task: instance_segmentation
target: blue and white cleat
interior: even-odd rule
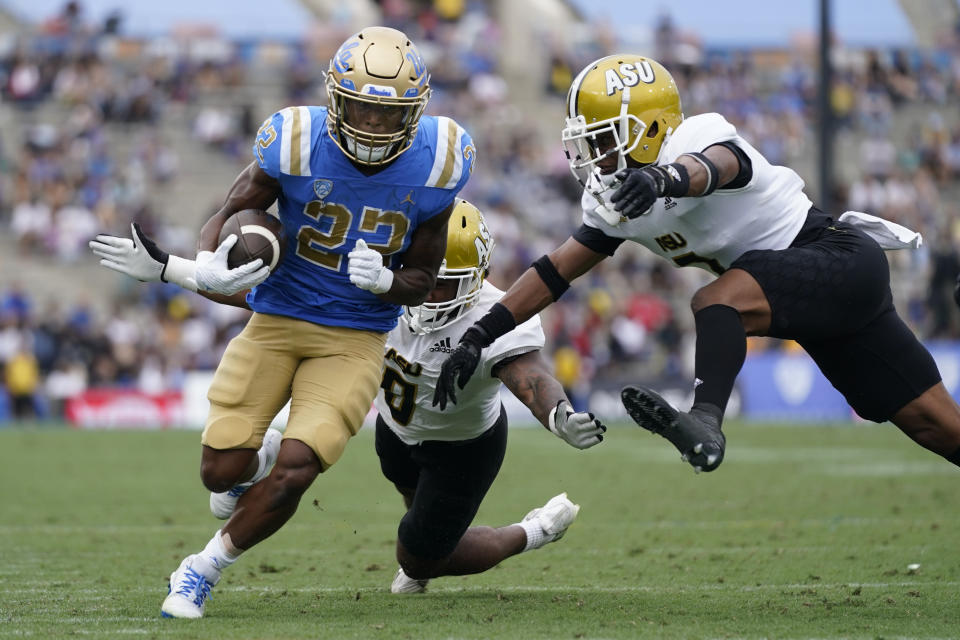
[[[217,518],[221,520],[226,520],[230,518],[234,511],[239,499],[253,484],[252,482],[247,482],[236,485],[226,492],[215,493],[210,492],[209,505],[211,513]]]
[[[265,478],[276,461],[282,439],[282,433],[275,429],[269,428],[265,434],[260,451],[265,453],[266,463],[259,475],[250,481],[239,484],[224,492],[217,493],[211,492],[209,502],[210,511],[217,518],[223,520],[229,519],[233,513],[239,499],[252,485]]]
[[[195,569],[193,565],[200,559],[198,555],[190,555],[183,560],[177,570],[171,574],[168,594],[161,607],[161,616],[167,618],[186,618],[195,619],[203,617],[205,604],[211,590],[219,581],[219,575],[214,579],[209,578]]]

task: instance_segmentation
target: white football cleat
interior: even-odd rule
[[[429,579],[423,579],[419,580],[411,578],[405,574],[402,568],[399,568],[391,586],[391,593],[397,594],[400,593],[421,593],[425,592]]]
[[[561,539],[578,514],[580,506],[569,500],[565,492],[551,498],[543,507],[533,509],[523,518],[523,522],[536,521],[539,525],[543,532],[543,539],[533,548],[537,548],[551,542]]]
[[[234,511],[239,498],[254,484],[266,476],[276,461],[282,439],[282,433],[275,429],[268,428],[263,440],[260,452],[264,452],[266,463],[256,477],[250,481],[238,484],[227,491],[218,493],[211,492],[209,502],[210,511],[217,518],[223,520],[229,519]]]
[[[168,618],[201,618],[204,613],[205,602],[212,588],[219,580],[219,576],[212,580],[197,571],[193,566],[198,557],[197,555],[190,555],[183,560],[177,570],[171,574],[168,594],[161,607],[161,616]]]

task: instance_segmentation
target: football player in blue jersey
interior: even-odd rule
[[[393,593],[423,593],[432,577],[481,573],[512,556],[560,540],[580,510],[563,492],[515,523],[501,527],[471,526],[483,499],[500,470],[507,444],[507,415],[500,398],[500,386],[506,386],[549,431],[575,448],[586,449],[602,442],[606,428],[593,414],[575,411],[540,351],[545,339],[538,315],[533,317],[483,351],[482,371],[452,410],[442,411],[430,405],[441,364],[472,320],[481,317],[503,294],[486,280],[495,243],[478,208],[458,198],[448,228],[446,251],[436,286],[421,306],[407,307],[398,325],[388,335],[384,357],[386,365],[375,404],[377,411],[375,446],[383,475],[398,488],[407,510],[398,527],[396,555],[400,565],[390,587]],[[148,236],[136,231],[137,247],[103,235],[99,242],[116,248],[109,260],[115,269],[130,276],[157,272],[155,265],[171,259]],[[241,502],[226,494],[210,504],[214,514],[226,520]],[[247,308],[246,296],[240,292],[221,302]],[[269,428],[261,450],[269,450],[280,434]]]
[[[333,465],[366,416],[380,383],[386,334],[395,326],[404,305],[420,305],[433,288],[445,250],[447,224],[456,196],[471,174],[476,153],[470,135],[451,118],[422,115],[430,94],[429,76],[418,50],[401,31],[373,26],[347,38],[331,60],[326,81],[329,107],[291,106],[269,117],[259,129],[253,147],[254,160],[237,177],[222,208],[203,225],[194,261],[158,253],[136,277],[175,283],[219,301],[253,286],[245,300],[254,313],[243,332],[229,343],[208,391],[211,408],[202,437],[201,479],[211,493],[211,509],[230,518],[200,553],[188,555],[170,577],[170,592],[160,610],[165,617],[201,618],[207,596],[223,571],[244,551],[276,532],[295,512],[300,499],[317,475]],[[221,227],[232,214],[245,209],[266,209],[276,201],[284,230],[285,256],[272,272],[257,260],[231,270],[225,259],[236,239],[233,235],[217,246]],[[104,266],[124,271],[116,260],[131,248],[147,252],[135,227],[133,239],[103,237],[90,244]],[[282,443],[267,426],[289,399],[292,407]]]

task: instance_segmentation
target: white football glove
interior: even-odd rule
[[[348,272],[352,283],[360,288],[370,291],[375,294],[385,293],[391,288],[394,276],[393,271],[383,266],[383,256],[375,250],[368,248],[364,240],[359,239],[352,251],[348,253]]]
[[[154,282],[158,281],[171,282],[191,291],[197,291],[197,284],[194,278],[195,265],[193,261],[169,254],[158,247],[155,242],[142,231],[137,223],[132,223],[131,228],[131,239],[101,234],[89,242],[89,246],[95,255],[101,258],[100,265],[144,282]]]
[[[548,426],[549,430],[572,446],[582,450],[593,446],[601,442],[606,428],[592,413],[582,412],[575,412],[568,402],[564,400],[559,402],[555,408],[549,413]]]
[[[236,234],[230,234],[213,252],[207,251],[200,251],[195,258],[195,279],[198,287],[206,291],[226,295],[230,295],[251,288],[264,281],[270,274],[270,267],[263,265],[263,260],[259,258],[229,270],[227,264],[227,257],[230,250],[238,240]]]

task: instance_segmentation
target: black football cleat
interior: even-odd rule
[[[621,392],[621,398],[624,406],[631,418],[641,427],[662,436],[672,443],[680,451],[682,460],[691,464],[696,472],[705,471],[712,471],[718,467],[723,460],[725,447],[725,437],[720,428],[720,413],[717,409],[716,413],[694,406],[689,413],[678,411],[658,394],[648,388],[637,386],[626,386]]]

